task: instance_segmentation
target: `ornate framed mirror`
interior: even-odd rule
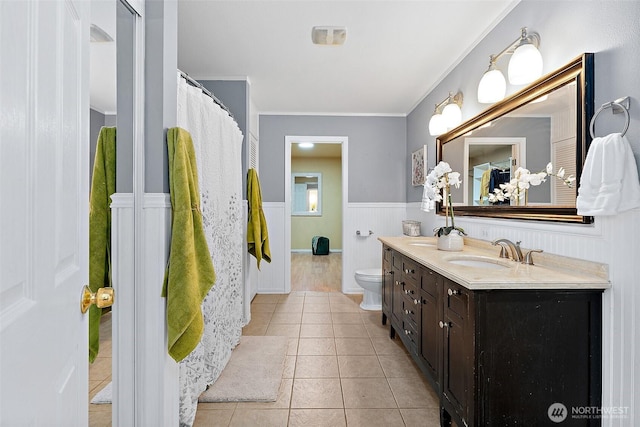
[[[593,53],[585,53],[561,68],[542,77],[528,86],[490,107],[476,116],[437,138],[437,161],[447,161],[454,171],[459,171],[464,185],[451,191],[455,215],[580,223],[591,223],[594,218],[577,215],[576,206],[577,188],[584,161],[591,139],[588,129],[593,113],[594,94]],[[563,179],[549,175],[544,183],[528,189],[526,202],[515,205],[508,202],[491,201],[487,194],[495,191],[487,183],[491,175],[491,186],[496,186],[513,176],[518,167],[526,168],[533,173],[544,171],[550,161],[555,173],[562,167],[566,176],[572,174],[576,179],[574,187],[567,186]],[[444,215],[444,206],[440,205],[438,209],[439,214]]]

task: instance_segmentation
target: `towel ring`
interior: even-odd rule
[[[621,111],[625,114],[625,125],[621,133],[621,137],[625,135],[628,129],[630,122],[630,117],[628,107],[623,104],[628,104],[630,98],[626,97],[614,101],[603,104],[595,113],[592,118],[590,125],[590,134],[592,138],[595,138],[594,129],[595,122],[598,115],[607,108],[611,108],[615,113]]]

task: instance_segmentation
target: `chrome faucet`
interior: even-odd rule
[[[509,249],[511,254],[511,258],[515,261],[519,262],[523,262],[524,258],[520,246],[520,241],[514,243],[507,239],[497,239],[492,242],[493,246],[500,245],[502,248],[500,256],[504,258],[510,257],[506,253],[505,248]]]

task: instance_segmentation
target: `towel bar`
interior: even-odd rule
[[[630,98],[627,96],[613,101],[602,104],[599,108],[594,114],[591,120],[590,125],[590,134],[592,138],[595,138],[594,129],[595,122],[598,115],[607,108],[611,108],[614,114],[622,112],[624,113],[626,119],[624,128],[621,134],[623,136],[625,135],[628,129],[630,122],[629,107],[630,109]]]

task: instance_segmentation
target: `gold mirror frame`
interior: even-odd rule
[[[573,81],[577,83],[576,98],[576,188],[579,182],[582,168],[591,138],[589,132],[589,124],[593,115],[594,95],[594,64],[593,53],[585,53],[561,68],[542,77],[528,86],[490,107],[481,113],[448,132],[439,136],[436,140],[437,145],[436,149],[438,162],[442,160],[442,149],[445,144],[511,112],[520,107]],[[455,206],[455,214],[461,216],[470,216],[578,223],[588,224],[593,222],[593,218],[577,215],[576,208],[543,207],[539,206]],[[444,206],[440,203],[437,210],[440,215],[445,215]]]

